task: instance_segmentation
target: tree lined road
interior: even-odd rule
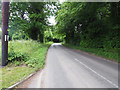
[[[117,88],[118,86],[118,64],[111,61],[105,60],[101,58],[91,55],[88,54],[80,51],[76,51],[72,49],[68,48],[65,47],[60,44],[56,44],[58,43],[51,45],[51,47],[49,48],[47,56],[46,65],[43,71],[42,70],[41,81],[41,87],[46,88]]]
[[[120,62],[120,59],[118,55],[120,51],[120,41],[119,37],[120,23],[120,2],[104,2],[100,3],[94,2],[65,2],[61,3],[57,0],[57,2],[26,2],[28,3],[22,2],[15,2],[11,3],[3,1],[0,5],[0,8],[2,5],[2,10],[0,10],[2,17],[0,15],[0,19],[2,19],[2,30],[1,47],[2,45],[1,54],[1,65],[4,73],[2,75],[3,79],[2,80],[2,88],[7,88],[17,82],[24,79],[28,75],[33,72],[40,71],[30,75],[29,80],[28,78],[24,80],[24,83],[15,85],[19,87],[28,88],[118,88],[118,66]],[[55,43],[51,45],[51,41],[52,42],[62,42],[64,41],[67,46],[75,48],[84,49],[91,53],[93,52],[99,56],[97,56],[78,50],[71,49],[63,46],[59,43]],[[99,57],[102,56],[110,59],[114,59],[115,62]],[[10,42],[8,47],[8,32],[9,32],[9,38]],[[46,53],[48,48],[47,58],[46,62],[45,59]],[[12,79],[14,72],[15,74],[17,78]],[[46,67],[43,70],[42,67]],[[18,40],[21,42],[23,43],[19,43]],[[8,51],[8,48],[11,49]],[[49,49],[49,45],[51,46]],[[25,43],[22,42],[25,41]]]

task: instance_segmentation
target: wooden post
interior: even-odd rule
[[[1,52],[2,56],[2,66],[5,66],[7,64],[8,56],[8,27],[9,13],[9,2],[4,2],[4,0],[3,0],[2,7],[2,38],[1,43],[2,41],[1,45],[2,43],[1,47],[2,45],[2,54]]]

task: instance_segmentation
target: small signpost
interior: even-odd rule
[[[2,66],[5,66],[7,64],[8,56],[8,27],[9,13],[9,2],[5,2],[5,0],[3,0],[2,5],[2,38],[1,43],[2,41],[1,45],[2,43],[1,47],[2,45],[2,51],[1,49],[2,53],[2,64],[1,62]]]

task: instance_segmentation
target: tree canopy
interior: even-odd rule
[[[9,23],[10,28],[8,29],[10,29],[10,33],[9,34],[11,38],[13,34],[14,33],[19,32],[17,33],[22,33],[23,37],[25,37],[25,35],[34,40],[39,40],[37,41],[43,42],[44,31],[45,31],[48,26],[48,22],[47,19],[52,13],[53,15],[54,9],[53,12],[51,7],[50,9],[50,5],[54,5],[54,3],[37,2],[36,2],[14,2],[10,3],[10,16],[9,21],[10,25]]]
[[[61,9],[58,12],[56,19],[57,22],[56,27],[56,31],[61,34],[65,35],[65,39],[66,43],[77,45],[80,45],[86,47],[106,48],[113,48],[118,47],[118,43],[120,47],[120,44],[118,36],[120,28],[120,3],[115,2],[107,3],[106,2],[102,3],[82,2],[65,2],[61,5]]]
[[[23,36],[19,38],[30,38],[34,40],[38,40],[38,41],[42,42],[47,39],[49,42],[49,40],[60,39],[60,41],[64,41],[69,44],[78,45],[85,47],[104,48],[115,48],[120,47],[120,20],[120,2],[71,2],[65,2],[61,4],[56,3],[40,2],[14,2],[10,4],[10,31],[9,33],[10,37],[17,35],[18,36],[22,35]],[[49,23],[47,19],[50,15],[55,15],[57,24],[54,26],[49,26]],[[19,37],[14,37],[17,38]]]

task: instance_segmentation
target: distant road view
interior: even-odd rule
[[[118,86],[118,64],[110,61],[104,60],[95,56],[89,55],[82,52],[78,52],[71,49],[65,47],[59,44],[53,44],[50,48],[48,52],[48,53],[45,70],[44,69],[45,76],[42,76],[45,78],[44,82],[43,87],[48,88],[117,88]]]
[[[86,53],[80,51],[76,51],[72,49],[68,48],[65,47],[60,44],[59,44],[55,43],[57,44],[52,44],[48,51],[48,53],[45,67],[42,71],[40,75],[39,75],[32,81],[35,81],[28,86],[28,87],[33,88],[31,87],[48,88],[118,88],[118,64],[114,62],[106,60],[103,59],[96,56],[90,55]]]
[[[29,80],[18,87],[20,88],[26,85],[25,88],[27,87],[28,88],[118,88],[118,64],[114,62],[106,60],[102,58],[92,55],[79,51],[78,51],[65,47],[59,43],[56,43],[51,45],[48,51],[47,56],[46,64],[43,70],[37,74],[30,80]]]
[[[118,82],[119,78],[118,71],[119,71],[118,67],[120,64],[120,56],[117,54],[120,53],[120,40],[119,36],[120,28],[120,3],[115,0],[112,2],[108,2],[111,0],[107,0],[107,3],[102,0],[100,4],[97,0],[92,0],[83,2],[71,0],[71,2],[68,0],[56,0],[56,2],[48,2],[45,0],[39,2],[39,0],[36,3],[36,0],[32,2],[20,2],[7,2],[3,1],[0,5],[0,20],[2,20],[0,23],[1,28],[0,29],[0,41],[1,39],[0,47],[1,47],[0,51],[1,67],[2,73],[0,81],[2,81],[1,87],[0,85],[0,90],[4,88],[14,87],[19,86],[16,88],[118,88],[119,84]]]

